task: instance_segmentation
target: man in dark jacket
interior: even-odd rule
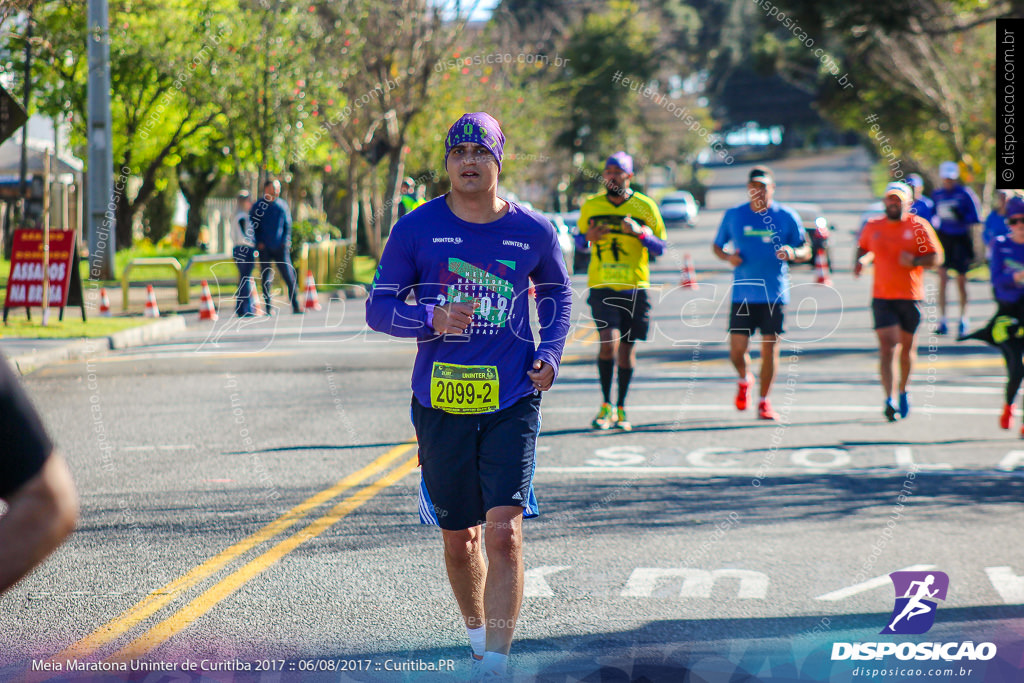
[[[279,198],[281,188],[279,180],[268,180],[264,186],[262,198],[254,204],[249,214],[260,261],[263,297],[265,301],[268,316],[272,311],[270,286],[273,276],[272,265],[276,265],[287,286],[289,299],[294,313],[299,314],[303,313],[297,301],[295,271],[290,259],[290,249],[292,222],[287,204]]]

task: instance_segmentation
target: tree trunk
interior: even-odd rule
[[[129,201],[126,192],[115,192],[114,202],[115,206],[115,239],[116,249],[119,250],[131,247],[133,238],[132,231],[135,216],[144,204]]]
[[[370,196],[369,179],[364,177],[359,180],[359,206],[366,239],[366,245],[370,255],[379,260],[381,252],[380,247],[380,239],[379,222],[374,215]]]
[[[219,182],[221,175],[216,167],[206,169],[201,166],[192,167],[181,165],[178,170],[186,172],[189,178],[185,178],[181,172],[178,177],[179,186],[189,205],[183,246],[187,248],[195,247],[198,241],[199,234],[205,219],[205,204]]]
[[[404,130],[396,146],[392,148],[389,154],[389,165],[387,177],[385,183],[385,189],[382,224],[385,235],[389,235],[391,228],[397,220],[397,208],[401,199],[400,195],[401,179],[404,174]]]
[[[346,180],[346,193],[342,200],[344,219],[342,227],[344,237],[351,240],[358,245],[359,240],[358,231],[359,222],[358,217],[357,192],[357,177],[356,168],[358,161],[354,156],[349,156]]]

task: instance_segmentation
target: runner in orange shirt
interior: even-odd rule
[[[883,413],[890,422],[909,416],[910,407],[907,385],[916,353],[916,331],[921,319],[921,302],[924,298],[923,269],[936,267],[942,263],[943,252],[936,234],[930,224],[919,216],[909,213],[913,191],[902,182],[888,184],[884,198],[885,216],[868,221],[861,233],[853,275],[859,278],[868,254],[873,255],[874,277],[872,306],[880,353],[880,377],[885,399]],[[900,355],[900,370],[898,406],[894,400],[895,380],[894,363],[897,347]]]

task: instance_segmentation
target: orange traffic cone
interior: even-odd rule
[[[217,313],[212,299],[212,295],[210,289],[206,280],[202,280],[202,285],[201,302],[199,316],[199,320],[206,320],[217,321],[219,317]]]
[[[250,277],[250,298],[252,313],[257,316],[261,316],[265,314],[262,305],[261,298],[254,278]]]
[[[311,270],[307,270],[307,274],[305,292],[305,302],[304,306],[305,310],[312,310],[317,311],[321,310],[321,305],[319,302],[318,295],[316,290],[314,278]]]
[[[832,284],[830,277],[828,262],[824,249],[819,248],[815,258],[815,263],[817,271],[817,276],[816,283],[831,286]]]
[[[105,289],[101,287],[100,294],[100,300],[99,315],[102,317],[110,317],[112,316],[109,297]]]
[[[689,253],[685,253],[684,256],[684,262],[681,274],[680,286],[684,288],[697,289],[698,287],[693,259]]]
[[[147,285],[147,298],[144,313],[144,317],[153,318],[159,318],[160,314],[156,299],[154,290],[152,285]]]

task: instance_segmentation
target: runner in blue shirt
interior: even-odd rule
[[[957,284],[960,300],[960,312],[959,335],[965,334],[969,323],[967,312],[968,302],[966,274],[975,257],[972,234],[972,226],[980,222],[978,199],[971,189],[959,183],[960,171],[956,162],[948,161],[940,164],[939,173],[943,185],[932,193],[937,217],[936,229],[945,254],[945,262],[939,270],[939,296],[940,320],[935,333],[942,335],[948,333],[947,308],[947,286],[950,270],[957,271]]]
[[[484,112],[464,114],[450,129],[445,140],[445,166],[453,189],[400,218],[391,232],[367,302],[366,317],[371,328],[394,336],[416,338],[418,347],[412,378],[412,414],[418,441],[422,477],[419,508],[421,522],[441,526],[448,578],[464,619],[474,654],[474,677],[503,675],[523,594],[522,518],[539,514],[532,484],[540,419],[540,396],[555,380],[569,324],[572,291],[554,228],[546,219],[496,195],[505,139],[496,120]],[[529,286],[534,281],[541,340],[536,346],[530,324]]]
[[[732,293],[732,305],[729,324],[730,336],[730,358],[739,375],[738,390],[734,405],[741,411],[747,408],[753,377],[747,368],[750,364],[749,341],[755,330],[760,329],[762,337],[759,419],[778,420],[778,415],[771,407],[768,397],[779,355],[778,336],[783,332],[784,308],[789,299],[789,262],[809,260],[811,250],[799,217],[793,210],[772,201],[775,187],[772,172],[765,167],[755,167],[750,173],[748,183],[749,202],[726,210],[713,244],[714,254],[735,266]]]
[[[913,190],[914,194],[914,200],[910,209],[910,213],[920,216],[934,226],[936,221],[935,214],[935,207],[934,203],[931,199],[924,195],[924,183],[921,175],[914,173],[908,176],[907,183]]]
[[[995,197],[995,203],[990,213],[986,218],[982,235],[983,242],[987,251],[986,258],[991,261],[991,246],[996,237],[1009,234],[1009,228],[1006,222],[1005,217],[1006,205],[1008,200],[1013,194],[1012,190],[1001,190],[996,190]]]

